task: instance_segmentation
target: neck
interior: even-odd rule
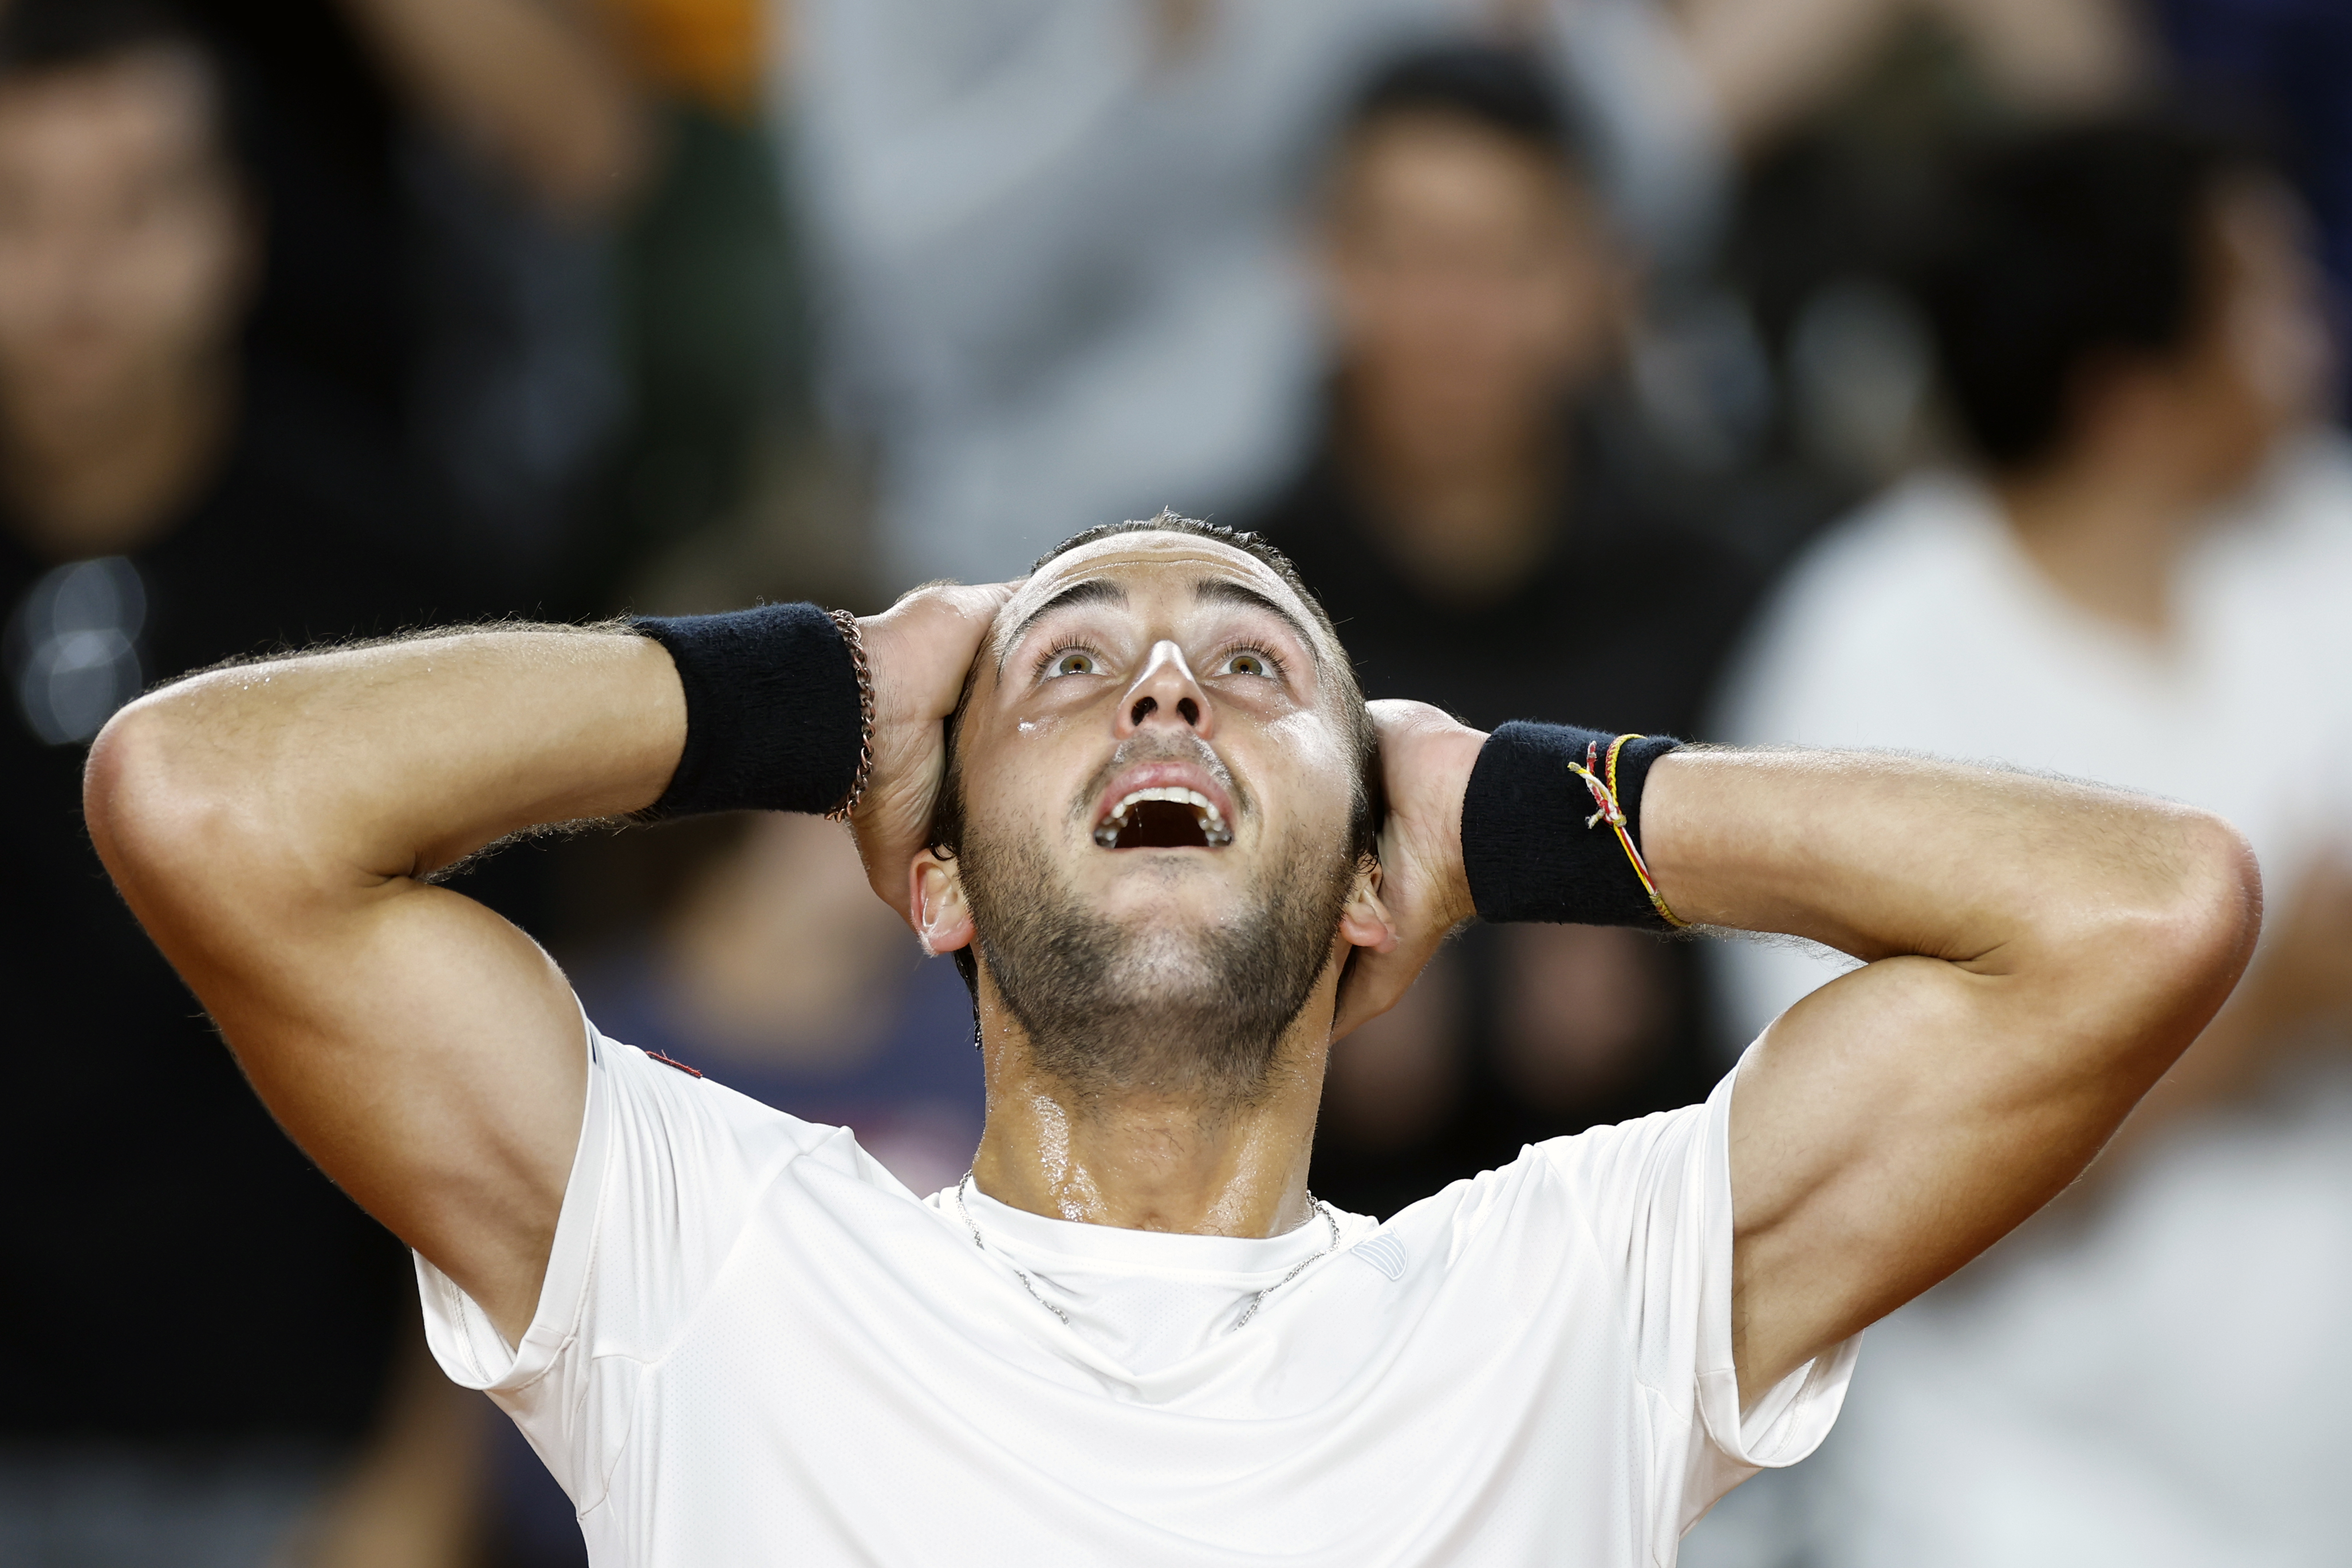
[[[1145,1092],[1119,1095],[1081,1094],[1036,1068],[1019,1026],[992,998],[984,975],[982,1016],[989,1116],[972,1171],[979,1188],[999,1202],[1049,1217],[1133,1229],[1252,1237],[1282,1235],[1312,1216],[1307,1175],[1332,1014],[1331,982],[1320,988],[1280,1045],[1265,1091],[1245,1104],[1209,1104]]]
[[[212,474],[235,418],[236,385],[233,365],[224,354],[125,390],[121,395],[80,405],[43,396],[37,387],[0,387],[0,468],[19,528],[33,548],[61,560],[122,552],[152,542]]]
[[[1485,426],[1458,439],[1431,439],[1426,431],[1388,433],[1360,425],[1343,452],[1362,492],[1379,499],[1369,512],[1385,550],[1433,598],[1466,605],[1491,601],[1512,590],[1540,562],[1549,540],[1552,502],[1562,487],[1569,452],[1548,419],[1530,419],[1506,430]]]
[[[2158,641],[2169,634],[2172,617],[2170,585],[2176,563],[2207,500],[2168,480],[2158,465],[2076,459],[1997,479],[1994,489],[2020,546],[2061,595],[2091,615]]]

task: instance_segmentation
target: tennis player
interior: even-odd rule
[[[798,605],[627,626],[462,631],[225,668],[152,693],[114,719],[90,756],[88,820],[127,900],[205,1004],[269,1107],[323,1168],[415,1247],[433,1348],[452,1377],[491,1393],[571,1493],[597,1564],[1667,1564],[1685,1528],[1755,1468],[1801,1458],[1834,1419],[1864,1326],[1950,1273],[2066,1185],[2223,1000],[2260,924],[2258,875],[2237,833],[2198,811],[2077,784],[1895,756],[1727,751],[1523,723],[1482,735],[1416,703],[1365,707],[1330,625],[1280,557],[1250,537],[1167,517],[1081,535],[1015,585],[928,588],[864,622]],[[749,807],[849,813],[876,889],[973,980],[989,1115],[970,1177],[928,1197],[906,1191],[842,1130],[807,1123],[600,1034],[531,941],[431,878],[496,840],[553,824]],[[1472,916],[1794,932],[1864,961],[1776,1022],[1705,1104],[1545,1143],[1379,1224],[1312,1197],[1308,1151],[1331,1042],[1394,1001],[1448,931]]]

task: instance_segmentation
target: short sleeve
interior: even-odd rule
[[[639,1374],[676,1343],[736,1243],[761,1191],[796,1158],[824,1159],[868,1182],[891,1183],[845,1130],[804,1122],[601,1035],[590,1024],[585,1030],[590,1071],[581,1132],[535,1313],[519,1344],[509,1345],[477,1302],[420,1255],[415,1260],[428,1345],[446,1375],[463,1386],[483,1390],[509,1413],[583,1512],[599,1501],[634,1409]]]
[[[1664,1539],[1676,1539],[1727,1491],[1759,1469],[1791,1465],[1811,1454],[1832,1426],[1843,1403],[1861,1340],[1857,1334],[1788,1375],[1742,1415],[1731,1335],[1733,1218],[1728,1155],[1729,1110],[1738,1070],[1720,1082],[1706,1103],[1540,1145],[1560,1174],[1578,1188],[1578,1206],[1589,1217],[1603,1267],[1616,1271],[1638,1380],[1651,1408],[1649,1503]]]

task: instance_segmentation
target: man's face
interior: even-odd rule
[[[1619,320],[1623,270],[1592,201],[1555,159],[1528,143],[1455,117],[1424,111],[1383,117],[1356,133],[1338,171],[1325,237],[1324,271],[1353,405],[1382,442],[1468,447],[1552,415],[1563,396],[1603,366]]]
[[[2210,201],[2204,226],[2208,286],[2201,329],[2189,352],[2183,438],[2200,443],[2207,454],[2210,489],[2223,495],[2249,479],[2282,435],[2310,422],[2319,414],[2330,373],[2328,340],[2308,218],[2284,184],[2266,176],[2248,176],[2224,183]]]
[[[196,63],[157,50],[18,81],[0,90],[0,383],[16,400],[65,417],[100,416],[159,376],[179,374],[230,340],[248,272],[248,237],[241,200],[219,151],[209,84]]]
[[[959,742],[962,841],[953,860],[919,870],[919,921],[938,945],[959,945],[961,912],[967,909],[990,984],[1027,1033],[1041,1067],[1082,1087],[1228,1098],[1255,1092],[1282,1037],[1325,979],[1349,932],[1371,941],[1370,874],[1355,866],[1350,837],[1358,768],[1349,703],[1306,605],[1261,562],[1212,540],[1147,531],[1113,537],[1056,559],[1015,594],[982,649]]]

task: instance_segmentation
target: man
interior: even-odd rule
[[[1837,1451],[1803,1478],[1807,1562],[1921,1565],[2326,1561],[2339,1552],[2342,1516],[2327,1482],[2352,1456],[2336,1415],[2352,1384],[2331,1370],[2247,1369],[2247,1345],[2294,1343],[2299,1323],[2335,1323],[2352,1307],[2352,1253],[2337,1243],[2352,1208],[2347,1107],[2316,1068],[2352,1035],[2352,798],[2341,784],[2351,726],[2352,463],[2337,437],[2314,437],[2327,355],[2309,236],[2285,184],[2245,152],[2165,124],[2126,119],[2036,133],[1998,149],[1970,171],[1927,294],[1954,405],[1973,447],[1967,468],[1916,475],[1828,537],[1791,574],[1731,693],[1717,731],[1748,743],[1876,744],[1985,758],[2155,789],[2224,814],[2249,837],[2275,900],[2262,956],[2218,1022],[2137,1111],[2062,1234],[2025,1237],[1881,1331],[1873,1379]],[[1722,952],[1729,1038],[1738,1039],[1837,973],[1821,954],[1745,947]],[[2258,766],[2238,744],[2183,744],[2184,736],[2264,735]]]
[[[1366,710],[1328,624],[1278,556],[1247,536],[1171,518],[1082,534],[1020,584],[922,590],[865,623],[793,605],[623,630],[513,627],[231,668],[154,694],[116,717],[92,753],[87,810],[119,886],[223,1026],[265,1100],[340,1182],[415,1245],[437,1352],[455,1377],[492,1390],[568,1487],[599,1562],[1667,1563],[1691,1519],[1756,1467],[1801,1458],[1834,1415],[1860,1328],[1958,1266],[2062,1187],[2226,995],[2259,922],[2259,889],[2235,833],[2203,814],[2058,782],[1889,758],[1701,752],[1530,725],[1484,735],[1410,702]],[[896,1184],[844,1134],[773,1111],[584,1027],[565,980],[523,936],[429,877],[536,824],[746,805],[851,810],[872,881],[934,950],[971,954],[991,1111],[971,1175],[926,1200]],[[1554,1142],[1377,1226],[1315,1202],[1307,1154],[1329,1040],[1388,1005],[1473,907],[1486,915],[1790,930],[1874,961],[1788,1016],[1706,1104]]]
[[[1658,247],[1688,249],[1704,229],[1720,179],[1708,110],[1664,6],[1652,0],[1298,0],[1275,8],[1215,0],[985,0],[943,15],[920,0],[799,0],[788,23],[792,153],[822,281],[835,399],[876,442],[879,539],[896,574],[1003,576],[1069,531],[1181,494],[1211,508],[1250,505],[1269,493],[1309,439],[1321,350],[1297,247],[1299,183],[1358,79],[1401,46],[1498,30],[1536,37],[1596,110],[1612,196]]]
[[[147,684],[252,650],[384,631],[453,606],[433,584],[392,437],[354,402],[241,340],[259,268],[261,217],[233,139],[225,77],[199,42],[164,13],[115,0],[16,0],[0,22],[0,623],[1,865],[0,990],[9,999],[11,1091],[0,1110],[0,1186],[13,1194],[0,1275],[0,1339],[17,1348],[0,1402],[0,1561],[244,1566],[266,1558],[334,1497],[381,1496],[423,1563],[467,1484],[429,1459],[474,1413],[436,1389],[416,1353],[418,1402],[394,1398],[406,1316],[401,1250],[274,1128],[180,984],[109,889],[76,816],[86,745],[110,713]],[[373,1440],[392,1409],[421,1412]]]
[[[1427,700],[1480,727],[1545,710],[1558,692],[1575,691],[1583,718],[1633,731],[1685,734],[1751,596],[1751,575],[1727,550],[1654,500],[1668,476],[1631,436],[1628,400],[1612,395],[1633,289],[1633,262],[1582,163],[1570,115],[1541,65],[1521,50],[1459,44],[1404,55],[1367,84],[1336,147],[1318,254],[1335,329],[1326,432],[1304,473],[1252,525],[1292,558],[1340,626],[1369,696]],[[1342,1205],[1385,1215],[1458,1177],[1510,1159],[1522,1144],[1699,1098],[1711,1078],[1698,1027],[1696,948],[1590,926],[1475,927],[1441,954],[1408,1000],[1336,1055],[1318,1131],[1318,1182]],[[1639,595],[1595,588],[1638,582]]]

